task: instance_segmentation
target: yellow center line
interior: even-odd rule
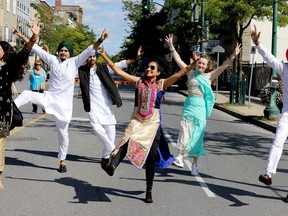
[[[20,127],[17,127],[11,131],[10,132],[10,136],[11,136],[20,131],[31,125],[47,116],[49,114],[47,113],[44,114],[32,120],[26,124]],[[74,95],[73,100],[74,101],[78,96],[79,95]]]
[[[45,113],[47,114],[44,114],[32,120],[26,124],[20,127],[18,127],[14,129],[10,132],[10,136],[13,135],[18,132],[33,124],[38,121],[47,116],[49,114]]]

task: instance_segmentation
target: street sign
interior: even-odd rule
[[[212,52],[215,53],[224,53],[225,51],[223,47],[219,45],[218,45],[212,49]]]
[[[251,46],[251,54],[256,54],[256,47],[255,46]]]

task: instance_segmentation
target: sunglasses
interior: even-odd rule
[[[41,64],[35,64],[35,66],[41,66]]]
[[[149,69],[154,70],[156,67],[154,65],[150,66],[149,65],[145,68],[147,69],[151,68]]]

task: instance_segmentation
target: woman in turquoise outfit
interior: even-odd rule
[[[103,50],[98,50],[110,68],[117,74],[135,86],[135,105],[131,120],[127,128],[123,137],[118,145],[111,153],[109,162],[103,167],[107,174],[111,176],[113,175],[116,168],[126,155],[133,165],[139,169],[141,169],[145,163],[146,179],[146,194],[145,203],[152,203],[152,189],[155,170],[155,165],[160,168],[165,168],[174,162],[174,157],[171,155],[161,127],[161,123],[160,106],[166,89],[181,77],[185,75],[189,71],[196,65],[196,61],[168,78],[164,79],[157,79],[161,73],[162,69],[156,61],[150,61],[146,68],[144,77],[137,77],[129,74],[123,71],[108,58]]]
[[[174,162],[173,165],[183,168],[184,166],[183,159],[187,156],[193,159],[191,170],[191,175],[198,175],[198,157],[206,155],[203,143],[206,126],[207,118],[209,118],[214,104],[214,95],[211,86],[211,82],[217,78],[232,62],[237,55],[241,52],[241,47],[238,43],[230,58],[223,62],[221,66],[215,69],[213,67],[211,59],[205,55],[198,60],[195,70],[190,71],[187,75],[188,83],[188,96],[185,101],[182,111],[181,123],[182,129],[179,135],[177,145],[179,149],[179,153]],[[168,45],[174,60],[180,68],[185,68],[187,65],[182,60],[173,45],[173,35],[171,33],[164,39]]]

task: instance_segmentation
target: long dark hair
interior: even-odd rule
[[[0,45],[2,48],[4,53],[3,58],[3,62],[7,63],[11,61],[16,55],[16,51],[14,49],[8,42],[4,41],[0,41]],[[24,73],[25,75],[25,69],[24,64],[23,66],[17,73],[17,77],[15,77],[14,81],[21,81],[23,78]],[[14,62],[10,63],[8,64],[14,64],[12,63]]]
[[[13,58],[15,57],[16,53],[12,46],[7,42],[5,41],[0,41],[0,45],[2,48],[4,52],[3,61],[3,62],[7,63],[8,62]]]

